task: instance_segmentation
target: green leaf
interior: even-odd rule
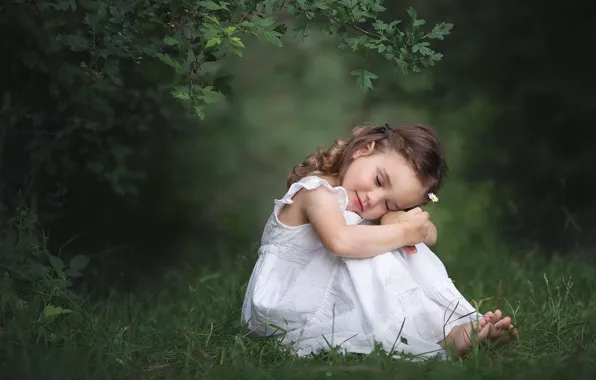
[[[341,0],[341,4],[342,4],[347,7],[347,8],[352,9],[356,6],[357,0]]]
[[[265,28],[272,25],[276,22],[276,18],[270,17],[264,18],[257,15],[256,15],[252,17],[251,21],[255,24],[263,28]]]
[[[357,82],[358,86],[366,92],[373,89],[372,80],[374,79],[378,79],[377,75],[371,72],[364,69],[357,70],[351,71],[351,75],[357,76]]]
[[[343,38],[345,42],[352,50],[353,51],[357,51],[360,46],[360,45],[364,44],[366,40],[365,36],[347,36]]]
[[[189,100],[190,98],[189,90],[187,86],[178,86],[180,87],[175,87],[172,92],[172,95],[176,98],[183,100]]]
[[[231,44],[237,47],[244,48],[245,48],[245,46],[242,41],[241,41],[239,37],[230,37],[229,40]]]
[[[408,72],[408,63],[402,60],[398,60],[397,63],[397,70],[403,74],[407,74]]]
[[[32,262],[28,265],[24,266],[22,270],[25,275],[30,278],[34,280],[37,280],[46,277],[48,274],[49,268],[37,262]]]
[[[83,277],[82,273],[80,271],[70,268],[65,271],[65,275],[68,277],[74,278],[78,278]]]
[[[53,268],[57,271],[61,271],[64,269],[65,265],[64,263],[59,257],[51,255],[47,255],[49,256],[49,260]]]
[[[205,116],[204,111],[204,107],[200,105],[198,105],[194,107],[195,112],[200,119],[204,119]]]
[[[213,86],[207,86],[201,90],[201,95],[199,95],[199,98],[208,104],[216,102],[220,97],[221,95],[219,92],[213,91]]]
[[[387,9],[385,7],[380,4],[376,3],[374,3],[371,9],[376,12],[383,12]]]
[[[416,26],[420,26],[425,24],[427,22],[423,19],[418,19],[414,21],[413,25]]]
[[[72,269],[79,271],[83,269],[89,264],[90,260],[87,256],[79,254],[75,256],[71,259],[69,267]]]
[[[453,23],[446,23],[442,22],[434,26],[432,30],[429,34],[426,35],[427,38],[443,40],[445,35],[449,35],[453,27]]]
[[[167,35],[164,39],[164,43],[169,46],[179,45],[179,41],[176,39],[172,37],[168,36]]]
[[[216,3],[212,1],[199,1],[198,4],[208,9],[213,11],[218,10],[225,9],[225,7]]]
[[[239,27],[243,28],[247,31],[252,34],[256,34],[259,32],[260,28],[254,23],[250,21],[244,20],[239,25]]]
[[[174,68],[175,68],[178,73],[182,74],[186,73],[182,65],[166,53],[157,53],[158,58],[165,63]]]
[[[412,20],[416,20],[417,16],[417,10],[410,6],[407,11]]]
[[[394,21],[390,22],[388,28],[390,29],[394,29],[397,25],[401,24],[402,21],[400,20],[392,20]]]
[[[209,48],[220,44],[221,43],[221,39],[219,37],[215,37],[208,40],[206,45],[204,46],[207,48]]]
[[[215,25],[220,26],[220,22],[219,19],[213,16],[209,15],[210,16],[205,16],[204,18],[213,22]]]
[[[65,45],[69,47],[72,51],[79,52],[89,49],[89,41],[82,36],[74,35],[68,35],[63,34],[56,36],[56,39]]]
[[[387,30],[388,26],[389,25],[381,20],[377,20],[371,25],[378,31],[383,31]]]
[[[431,59],[434,61],[440,61],[442,59],[443,55],[442,53],[435,53],[431,55]]]
[[[282,42],[280,39],[281,34],[273,30],[264,30],[263,33],[265,39],[274,45],[280,47],[282,46]]]
[[[419,52],[424,55],[430,55],[434,53],[432,50],[427,47],[427,46],[431,45],[427,42],[421,42],[412,46],[412,52]]]
[[[223,31],[226,36],[233,34],[237,29],[237,27],[235,26],[227,26]]]
[[[66,314],[73,313],[73,311],[72,310],[59,307],[56,307],[52,305],[48,305],[44,308],[43,313],[44,317],[51,317]]]
[[[241,40],[237,37],[231,37],[227,39],[226,40],[227,44],[226,45],[229,50],[233,53],[241,57],[243,56],[243,50],[245,46]]]
[[[76,11],[77,7],[76,2],[75,0],[63,0],[61,1],[60,1],[56,4],[52,4],[55,10],[64,11],[68,10],[71,7],[72,11]]]

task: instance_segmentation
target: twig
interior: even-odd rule
[[[384,38],[384,37],[375,33],[367,31],[354,24],[350,22],[349,21],[348,25],[361,32],[365,34],[373,36],[382,39],[380,38]]]

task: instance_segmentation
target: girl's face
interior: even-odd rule
[[[399,154],[395,152],[389,152],[373,153],[374,142],[354,153],[353,161],[348,168],[341,184],[346,190],[349,198],[348,210],[356,213],[365,220],[376,220],[389,211],[398,211],[414,207],[424,202],[426,191],[411,165]]]

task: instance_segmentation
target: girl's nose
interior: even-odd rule
[[[380,200],[381,200],[383,196],[384,195],[377,191],[372,191],[368,193],[367,194],[367,201],[369,208],[372,208],[378,205],[379,201]]]

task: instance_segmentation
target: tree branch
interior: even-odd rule
[[[384,38],[384,36],[373,33],[365,30],[354,24],[355,23],[348,22],[347,24],[353,28],[367,35],[373,36],[377,38]]]

